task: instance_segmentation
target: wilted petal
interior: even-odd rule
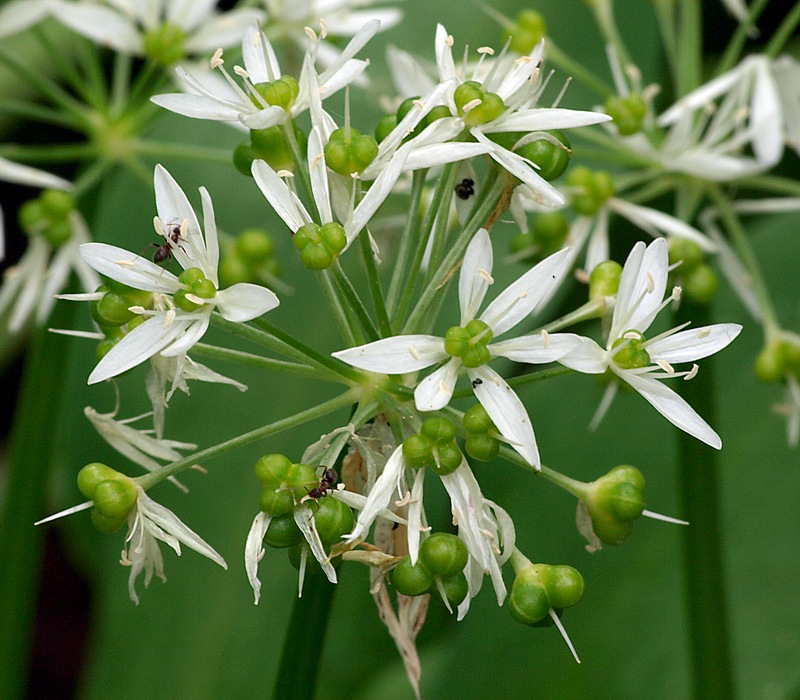
[[[272,516],[263,512],[259,511],[254,520],[247,536],[245,548],[245,566],[249,582],[254,592],[255,604],[258,604],[260,597],[261,583],[258,577],[258,564],[263,555],[264,550],[262,544],[271,520]]]

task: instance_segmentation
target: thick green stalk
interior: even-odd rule
[[[321,572],[306,574],[302,596],[295,599],[287,629],[273,693],[274,700],[311,700],[315,697],[320,657],[322,652],[334,594],[337,586],[329,582]]]
[[[40,330],[34,339],[28,357],[19,401],[14,415],[5,499],[0,524],[0,636],[0,695],[9,700],[26,696],[28,665],[34,622],[34,610],[38,591],[44,531],[32,525],[47,509],[48,485],[58,441],[53,434],[58,424],[64,393],[62,389],[69,352],[69,342],[66,337]],[[50,322],[57,327],[72,327],[73,309],[67,304],[59,304]]]
[[[747,22],[740,24],[729,42],[722,59],[716,69],[715,74],[717,76],[731,69],[737,63],[741,56],[742,51],[748,38],[748,34],[751,26],[753,26],[760,15],[766,7],[770,0],[755,0],[750,7]]]
[[[337,261],[329,270],[343,301],[354,312],[362,330],[370,342],[379,339],[380,335],[359,295]]]
[[[384,295],[368,231],[364,228],[359,235],[359,241],[364,262],[369,287],[374,307],[378,320],[381,338],[393,335],[392,326],[388,314]]]
[[[780,25],[771,38],[764,52],[767,57],[775,58],[779,52],[783,49],[785,44],[791,37],[800,21],[800,2],[796,2],[792,9],[783,20]]]
[[[318,276],[320,285],[329,307],[335,318],[340,334],[346,345],[351,347],[362,344],[364,339],[354,315],[353,310],[343,304],[339,296],[332,276],[325,271]]]
[[[718,451],[680,430],[678,434],[678,459],[679,483],[683,516],[690,524],[683,532],[683,556],[694,696],[698,700],[735,698],[727,618],[726,591],[718,481]],[[713,359],[706,359],[702,371],[690,382],[681,382],[682,395],[705,419],[714,422],[716,386],[713,369]],[[690,319],[698,328],[710,322],[709,309],[688,305],[684,300],[676,319],[679,324]]]
[[[394,268],[387,298],[387,309],[390,316],[394,316],[401,292],[404,288],[409,273],[408,266],[410,257],[413,251],[417,250],[419,244],[420,222],[418,213],[420,208],[421,197],[424,190],[426,170],[414,171],[410,201],[405,227],[401,236],[399,247],[394,260]]]
[[[676,83],[677,97],[682,97],[700,85],[702,65],[702,9],[700,0],[679,0],[679,26],[677,34],[679,38],[678,69]]]

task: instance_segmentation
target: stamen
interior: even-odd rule
[[[466,114],[473,109],[482,104],[482,99],[476,98],[463,105],[463,110],[464,114]]]
[[[416,347],[416,346],[411,345],[410,347],[409,345],[409,351],[412,356],[417,360],[421,359],[421,355],[419,351]]]
[[[440,381],[439,384],[439,389],[440,391],[448,396],[452,396],[452,392],[450,388],[442,381]]]
[[[286,170],[280,170],[276,173],[279,177],[284,178],[293,178],[294,174],[290,171]]]
[[[699,370],[699,365],[695,364],[693,364],[693,366],[691,370],[685,375],[684,380],[684,381],[688,381],[692,379],[698,374]]]
[[[705,329],[700,329],[697,334],[698,339],[703,339],[709,336],[711,332],[711,328],[703,328]]]
[[[317,42],[317,36],[313,29],[309,28],[311,27],[306,26],[305,28],[304,26],[304,31],[311,41],[315,43]]]
[[[249,80],[250,76],[246,69],[236,64],[233,68],[234,73],[241,77]]]
[[[419,528],[420,532],[429,532],[433,529],[432,528],[431,526],[424,526],[420,525]]]
[[[174,320],[176,316],[176,311],[173,309],[169,309],[165,315],[165,318],[163,326],[165,328],[171,324]]]
[[[213,69],[217,68],[223,65],[225,61],[222,59],[223,53],[223,48],[218,48],[214,53],[210,61],[210,67]]]
[[[534,59],[529,56],[525,55],[519,57],[514,61],[515,65],[524,65],[524,64],[532,62]]]
[[[493,285],[494,281],[492,277],[489,273],[489,272],[482,268],[479,268],[477,271],[478,274],[486,279],[489,283]]]
[[[311,163],[311,167],[313,168],[317,166],[323,159],[324,158],[324,154],[322,153],[318,153],[313,159]]]
[[[186,293],[185,298],[193,303],[200,305],[205,305],[209,300],[200,297],[192,293]]]
[[[649,518],[659,520],[670,523],[683,525],[687,525],[691,524],[687,521],[675,518],[654,512],[645,509],[642,511],[642,515]]]
[[[649,271],[647,274],[647,293],[649,294],[654,292],[655,287],[654,283],[654,279],[651,273]]]
[[[421,111],[425,108],[425,103],[420,99],[414,99],[413,104]]]
[[[483,46],[485,47],[480,47],[477,49],[477,53],[481,54],[485,54],[490,56],[494,56],[495,53],[494,49],[488,46]]]
[[[135,259],[131,260],[122,260],[114,261],[114,264],[121,267],[134,267],[135,265]]]
[[[580,660],[572,643],[556,612],[551,607],[548,612],[555,625],[556,625],[563,638],[567,644],[576,662],[580,664]]]
[[[446,39],[445,40],[445,44],[451,49],[454,44],[454,37],[451,35],[447,35]]]
[[[679,286],[675,286],[672,291],[671,297],[672,301],[676,301],[675,302],[679,301],[682,293],[682,288]]]
[[[543,340],[543,344],[545,349],[549,348],[550,337],[549,333],[546,330],[542,329],[541,333]]]
[[[632,330],[628,331],[622,335],[623,338],[629,340],[640,340],[642,335],[637,331]]]
[[[494,540],[494,536],[492,532],[487,529],[481,529],[480,532],[484,534],[489,540]]]
[[[327,22],[323,19],[319,19],[320,31],[320,37],[323,41],[328,35],[328,27]]]
[[[454,526],[458,526],[460,519],[460,511],[456,507],[452,512],[452,523]]]
[[[658,366],[666,372],[670,374],[675,374],[675,370],[667,361],[662,359],[655,360],[655,362]]]

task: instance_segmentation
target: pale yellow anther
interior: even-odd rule
[[[236,65],[235,65],[233,69],[234,73],[235,73],[241,77],[247,79],[250,77],[248,72],[242,66]]]
[[[210,65],[212,69],[220,67],[224,64],[223,55],[223,48],[218,48],[214,53],[210,61]]]
[[[132,307],[128,307],[128,311],[135,314],[140,315],[147,313],[148,310],[141,306],[130,306]]]
[[[429,532],[433,529],[432,528],[431,526],[424,526],[420,525],[419,528],[420,532]]]
[[[711,332],[711,328],[703,328],[698,331],[697,336],[699,339],[703,339],[709,336]]]
[[[639,340],[641,337],[640,333],[636,331],[631,331],[624,333],[622,337],[625,339],[632,340]]]
[[[448,35],[445,40],[445,44],[449,47],[450,47],[451,49],[454,44],[454,38],[452,35]]]
[[[480,47],[477,49],[477,53],[487,55],[493,56],[495,53],[494,49],[488,46],[483,46],[485,47]]]
[[[494,540],[494,536],[492,532],[487,529],[481,529],[480,531],[490,540]]]
[[[672,301],[676,302],[679,301],[682,293],[682,288],[679,286],[675,286],[672,291],[671,297]]]
[[[419,360],[421,359],[421,355],[418,349],[414,345],[410,345],[412,346],[409,346],[409,351],[412,356],[416,359]]]
[[[693,364],[692,368],[689,373],[685,374],[684,381],[687,381],[692,379],[697,375],[699,371],[699,367],[697,364]]]
[[[185,298],[193,303],[201,306],[209,302],[207,300],[202,298],[192,293],[186,293]]]
[[[311,163],[311,168],[315,167],[322,161],[324,157],[324,153],[320,153],[316,156],[315,156]]]
[[[319,19],[320,31],[320,38],[324,40],[328,35],[328,27],[327,22],[323,19]]]
[[[674,368],[667,361],[662,359],[655,360],[655,362],[658,366],[666,372],[670,374],[674,374],[675,372]]]
[[[544,348],[546,349],[549,347],[550,337],[549,333],[545,330],[543,329],[541,332],[543,343]]]
[[[577,268],[574,273],[574,276],[577,281],[584,284],[588,284],[590,280],[589,275],[585,269],[581,268]]]
[[[653,293],[655,288],[654,279],[651,273],[647,272],[647,292],[648,294]]]
[[[440,391],[448,396],[452,396],[452,391],[443,381],[439,381],[439,389]]]
[[[452,523],[454,526],[458,526],[460,519],[460,514],[459,510],[456,508],[452,511]]]
[[[482,99],[476,98],[463,105],[462,109],[465,114],[482,104]]]
[[[413,103],[420,111],[424,109],[425,105],[423,101],[420,99],[414,99]]]
[[[161,236],[165,236],[165,231],[163,227],[162,223],[159,217],[155,216],[153,219],[153,225],[156,233]]]
[[[482,268],[477,269],[477,274],[481,276],[488,281],[489,285],[494,283],[494,279],[492,277],[489,273],[489,272]]]
[[[497,545],[493,543],[491,546],[491,550],[492,550],[494,554],[498,555],[501,554],[501,550],[500,549]]]
[[[525,55],[527,56],[521,56],[517,58],[514,62],[516,65],[521,65],[533,61],[532,57]]]
[[[114,261],[114,264],[121,267],[134,267],[136,263],[135,259],[131,259],[133,260],[120,260]]]
[[[527,290],[520,290],[520,291],[517,296],[517,299],[522,299],[527,298],[528,294]]]
[[[313,29],[311,27],[305,26],[304,30],[306,34],[311,40],[312,42],[316,43],[317,41],[317,36]]]
[[[175,309],[169,309],[165,315],[163,326],[165,328],[169,326],[174,320],[176,316],[176,312]]]
[[[290,171],[286,170],[280,170],[276,173],[279,177],[284,178],[284,177],[293,178],[294,174]]]

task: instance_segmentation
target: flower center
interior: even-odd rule
[[[456,326],[449,328],[445,335],[445,351],[452,357],[460,358],[465,367],[475,368],[487,363],[490,359],[490,353],[487,346],[491,342],[493,335],[491,328],[483,321],[476,319],[471,321],[463,327]]]
[[[255,92],[269,105],[281,107],[288,112],[294,104],[299,94],[299,85],[296,79],[288,75],[284,75],[276,80],[267,82],[258,83],[254,85]],[[251,95],[251,100],[256,107],[263,108],[262,104],[255,95]]]
[[[626,332],[612,344],[612,349],[619,348],[613,355],[613,360],[616,365],[623,369],[632,369],[645,367],[649,366],[651,362],[650,357],[645,347],[645,336],[638,331],[631,330]]]
[[[178,62],[185,57],[185,49],[186,35],[181,27],[169,24],[164,24],[159,27],[146,33],[144,37],[144,50],[146,55],[157,64],[168,66]]]
[[[482,87],[477,81],[468,81],[458,86],[455,91],[454,98],[459,115],[463,117],[466,124],[471,127],[483,124],[498,118],[506,109],[502,98],[495,93],[489,92]]]
[[[173,299],[176,306],[182,310],[189,312],[199,309],[203,304],[201,300],[208,299],[212,299],[216,296],[217,290],[213,282],[207,279],[201,269],[196,267],[187,269],[180,275],[178,279],[183,288],[179,290],[173,295]]]

